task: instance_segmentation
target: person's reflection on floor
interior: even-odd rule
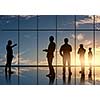
[[[53,85],[54,84],[55,76],[54,74],[53,76],[49,77],[49,85]]]
[[[88,76],[88,81],[91,82],[92,80],[92,74],[90,72]]]
[[[65,72],[66,68],[63,68],[63,85],[67,85],[66,84],[70,85],[71,83],[71,74],[68,74],[68,81],[66,83],[66,76]]]
[[[8,84],[11,84],[11,73],[10,73],[6,71],[5,72],[5,79]]]
[[[71,83],[71,75],[69,73],[68,78],[68,85],[72,84]]]
[[[84,75],[82,74],[81,73],[80,84],[83,85],[85,84],[85,73]]]
[[[6,82],[8,80],[7,71],[5,71],[5,76]]]
[[[63,71],[63,85],[67,84],[66,83],[66,79],[65,70],[66,70],[64,66]]]

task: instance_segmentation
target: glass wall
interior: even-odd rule
[[[99,33],[100,29],[99,28],[100,20],[100,16],[84,15],[38,15],[40,16],[34,15],[4,15],[6,16],[1,15],[0,18],[0,35],[1,33],[0,40],[0,70],[1,80],[0,84],[100,84],[99,81],[99,66],[100,68],[99,59],[99,43],[100,37]],[[66,74],[64,78],[63,75],[63,60],[61,56],[59,51],[61,46],[64,44],[64,38],[68,38],[69,42],[68,43],[72,46],[71,59],[71,65],[72,73],[71,78],[68,74],[68,66],[66,66]],[[7,61],[6,56],[7,54],[6,47],[8,40],[12,40],[12,43],[15,44],[17,43],[17,46],[13,48],[13,54],[14,56],[12,62],[12,71],[15,73],[11,75],[11,79],[12,83],[7,83],[6,79],[7,79],[5,74],[4,73],[5,66]],[[44,50],[42,49],[48,49],[48,46],[50,42],[49,39],[50,35],[54,37],[54,41],[56,45],[55,52],[54,51],[53,65],[55,72],[55,78],[53,79],[46,77],[46,76],[49,72],[48,64],[47,59],[47,53],[42,51]],[[83,81],[81,75],[79,72],[81,69],[80,58],[77,52],[78,52],[79,46],[80,44],[84,44],[83,45],[86,50],[85,57],[85,76]],[[89,48],[91,48],[92,55],[92,59],[91,63],[92,71],[91,78],[89,78],[89,68],[90,70],[89,60],[88,56]]]

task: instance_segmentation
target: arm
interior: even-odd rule
[[[11,46],[12,48],[18,45],[16,44],[15,44]]]
[[[84,49],[84,54],[86,51],[86,49]]]
[[[44,52],[48,52],[48,49],[43,49]]]
[[[62,49],[62,48],[61,46],[59,53],[60,51],[60,55],[63,56]]]
[[[72,47],[70,45],[70,52],[72,52]]]
[[[80,50],[79,48],[77,54],[79,54]]]

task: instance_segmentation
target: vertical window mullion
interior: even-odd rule
[[[37,16],[37,86],[38,84],[38,14]]]
[[[75,36],[74,43],[75,41],[74,45],[75,55],[74,53],[75,59],[75,85],[76,83],[76,15],[73,17],[75,18],[74,23],[75,29],[74,34]]]
[[[93,50],[94,60],[93,71],[94,83],[93,83],[95,86],[95,15],[93,15]]]
[[[18,84],[20,84],[19,75],[20,74],[19,71],[20,70],[19,65],[19,60],[20,56],[19,58],[20,54],[19,56],[20,43],[20,34],[19,23],[20,25],[19,20],[19,14],[18,17]]]
[[[57,14],[56,16],[56,85],[57,83]]]

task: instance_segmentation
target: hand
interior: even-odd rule
[[[45,52],[48,52],[48,50],[46,49],[42,50]]]
[[[17,46],[17,44],[13,45],[16,46]]]

